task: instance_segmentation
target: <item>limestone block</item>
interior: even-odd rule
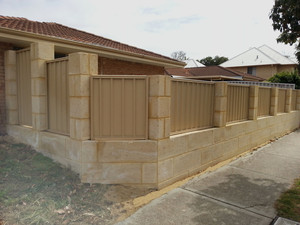
[[[227,97],[227,92],[228,86],[226,82],[219,82],[215,83],[215,95],[216,97],[220,97],[224,96]]]
[[[225,127],[226,125],[226,112],[214,112],[214,126],[217,127]]]
[[[209,146],[200,150],[200,161],[201,165],[203,165],[207,164],[211,162],[216,158],[219,157],[214,154],[214,147],[215,145],[211,146]]]
[[[257,120],[257,128],[258,130],[267,128],[268,126],[268,120],[265,118],[261,118]]]
[[[165,132],[164,131],[164,119],[149,119],[149,139],[155,140],[159,139],[163,139],[164,137]]]
[[[35,59],[37,60],[32,60],[31,63],[31,77],[34,78],[42,78],[46,79],[47,75],[46,66],[46,61],[41,59]]]
[[[39,132],[36,131],[29,127],[20,126],[14,125],[7,125],[7,134],[15,138],[16,140],[21,142],[32,146],[35,148],[37,148],[39,144]]]
[[[256,121],[247,121],[246,124],[245,132],[246,134],[251,133],[257,130],[257,126],[258,122]]]
[[[36,42],[38,43],[33,43],[32,42],[30,51],[31,57],[31,59],[36,59],[49,60],[53,60],[54,58],[54,45],[53,43],[45,42]]]
[[[165,139],[158,141],[158,159],[161,160],[168,159],[168,158],[176,156],[188,151],[188,136],[186,135],[177,135],[175,136],[170,137],[172,138]]]
[[[32,116],[32,125],[34,129],[39,130],[44,130],[48,129],[48,119],[47,114],[39,114],[33,113]]]
[[[17,96],[7,95],[6,96],[6,109],[9,110],[17,110],[18,108],[18,100]]]
[[[227,97],[221,96],[223,97],[215,97],[215,106],[214,108],[215,112],[225,112],[227,108]]]
[[[201,166],[200,161],[201,157],[200,156],[201,152],[198,150],[199,151],[194,151],[186,153],[182,155],[178,156],[173,159],[174,163],[174,176],[180,175],[181,174],[194,168],[198,166],[199,167]]]
[[[89,97],[70,97],[70,117],[73,118],[77,118],[82,119],[89,118],[90,116],[89,103],[90,105]]]
[[[98,75],[98,55],[96,54],[89,54],[89,74],[92,75]]]
[[[32,113],[39,113],[46,114],[47,112],[47,100],[46,96],[32,96]]]
[[[171,101],[170,97],[150,97],[149,100],[149,114],[150,118],[159,118],[170,117],[170,101]]]
[[[37,96],[43,95],[47,95],[47,82],[45,78],[34,78],[32,79],[31,80],[31,89],[32,95]]]
[[[150,84],[149,92],[149,96],[152,97],[165,96],[165,76],[163,75],[151,75],[153,76],[149,76]]]
[[[248,134],[240,136],[238,138],[238,144],[239,152],[243,152],[249,150],[250,150],[252,145],[250,144],[254,143],[252,141],[252,136],[251,134]]]
[[[233,138],[235,139],[231,139],[222,143],[220,143],[214,146],[214,159],[216,159],[220,157],[224,157],[225,156],[225,159],[231,158],[231,157],[239,154],[239,145],[238,138]]]
[[[247,125],[247,121],[242,121],[244,122],[233,123],[229,125],[227,125],[225,129],[226,129],[226,140],[227,140],[237,137],[241,135],[244,135],[246,133]]]
[[[4,60],[5,66],[11,65],[15,66],[16,64],[16,51],[12,50],[8,50],[4,52]]]
[[[81,166],[81,174],[80,172],[81,181],[85,183],[100,183],[102,178],[102,169],[103,165],[100,163],[83,163]]]
[[[169,179],[173,177],[173,158],[165,160],[164,161],[158,162],[158,182],[161,182]]]
[[[223,128],[214,128],[213,131],[213,141],[214,143],[218,143],[222,141],[225,141],[226,139],[226,130],[223,126]]]
[[[98,158],[99,162],[109,162],[113,163],[120,162],[138,163],[147,162],[157,162],[157,142],[148,140],[137,140],[135,141],[116,141],[98,142]]]
[[[248,112],[248,116],[249,120],[257,120],[258,115],[258,111],[257,108],[255,109],[249,109]]]
[[[19,123],[19,117],[18,110],[6,110],[6,120],[7,124],[12,125],[20,124]]]
[[[82,141],[82,163],[93,163],[98,162],[98,147],[97,149],[98,142],[96,141]]]
[[[48,132],[40,132],[40,138],[39,151],[46,153],[52,156],[62,157],[65,158],[66,154],[65,147],[66,149],[66,140],[68,139],[66,136],[55,134]]]
[[[66,158],[71,160],[74,161],[81,162],[82,154],[82,141],[76,140],[69,138],[66,141]]]
[[[66,167],[70,168],[71,170],[79,174],[80,174],[81,170],[81,163],[79,162],[67,159],[64,160],[65,162]]]
[[[70,137],[71,137],[78,140],[86,140],[90,139],[90,120],[88,119],[72,119],[71,117],[70,122]]]
[[[182,174],[177,176],[172,177],[172,178],[158,183],[157,188],[160,189],[161,189],[170,185],[178,181],[180,181],[184,179],[190,175],[188,174],[190,173],[186,172]]]
[[[9,95],[17,95],[17,82],[9,80],[8,82],[8,79],[5,83],[5,92],[6,96]]]
[[[90,58],[88,53],[78,52],[79,53],[75,53],[69,54],[69,74],[74,75],[86,75],[91,74],[90,72],[92,71],[94,74],[94,68],[91,70],[90,69],[90,65],[91,67],[94,60],[94,58],[90,63]],[[98,66],[97,69],[98,71]]]
[[[69,76],[69,95],[72,97],[76,97],[83,96],[87,97],[90,96],[90,76],[88,75],[76,75],[72,76]]]
[[[197,131],[192,133],[188,135],[188,147],[189,151],[206,147],[213,144],[213,129],[207,129],[205,130]]]
[[[105,183],[109,183],[114,184],[112,183],[132,184],[140,184],[142,181],[142,164],[136,163],[125,163],[121,164],[117,163],[104,163],[102,169],[102,181]]]
[[[157,163],[146,163],[142,165],[142,183],[146,184],[147,183],[157,183]]]

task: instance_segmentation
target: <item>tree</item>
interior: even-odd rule
[[[216,56],[213,58],[209,56],[200,60],[196,60],[206,66],[220,65],[222,63],[228,61],[228,58],[226,57],[220,56],[222,57]]]
[[[296,70],[292,72],[283,72],[276,74],[272,77],[267,80],[271,82],[274,83],[288,83],[295,84],[296,89],[300,89],[300,77],[297,70]]]
[[[189,59],[186,57],[186,53],[183,51],[175,51],[177,52],[173,52],[171,55],[172,58],[180,61],[183,61]]]
[[[292,45],[296,43],[296,55],[299,65],[300,63],[300,0],[276,0],[270,14],[269,18],[273,21],[272,25],[274,30],[280,31],[281,33],[277,39],[277,42],[281,42],[283,43]]]

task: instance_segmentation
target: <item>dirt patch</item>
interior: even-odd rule
[[[15,142],[12,138],[7,137],[0,137],[0,225],[17,224],[106,224],[112,224],[116,221],[127,216],[136,210],[132,200],[153,191],[149,189],[129,187],[120,185],[86,184],[82,184],[77,174],[37,152],[29,146]]]

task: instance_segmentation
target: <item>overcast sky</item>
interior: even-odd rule
[[[257,47],[266,44],[285,55],[294,56],[294,47],[282,44],[277,44],[276,39],[279,33],[272,30],[272,22],[268,17],[273,4],[274,0],[148,0],[34,0],[0,0],[0,15],[22,17],[33,20],[48,22],[55,22],[102,36],[117,41],[131,45],[168,56],[174,51],[183,50],[189,58],[197,59],[217,55],[231,58],[253,47]]]

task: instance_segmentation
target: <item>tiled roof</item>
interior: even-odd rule
[[[250,66],[271,65],[277,65],[275,64],[284,65],[296,65],[297,63],[279,53],[273,49],[266,45],[264,45],[258,48],[252,48],[229,60],[221,64],[221,66],[226,67],[235,67]]]
[[[207,66],[209,67],[205,67],[183,68],[176,68],[168,69],[166,70],[169,75],[182,76],[195,76],[199,77],[203,76],[207,77],[208,76],[218,76],[239,77],[243,77],[243,80],[250,80],[263,81],[264,79],[259,77],[233,70],[219,66]]]
[[[21,31],[47,36],[54,37],[67,40],[88,44],[94,46],[100,46],[113,49],[120,50],[126,52],[153,57],[161,59],[170,60],[177,62],[179,62],[168,57],[148,51],[135,47],[131,46],[115,41],[99,36],[89,33],[65,26],[57,23],[32,21],[25,18],[15,17],[0,16],[0,27]]]

